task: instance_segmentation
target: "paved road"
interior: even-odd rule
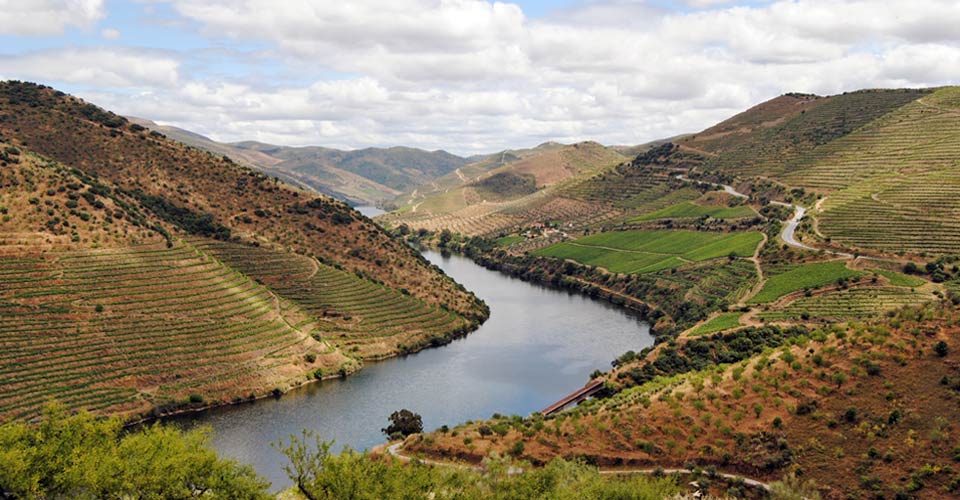
[[[821,249],[804,244],[797,240],[795,234],[796,230],[806,213],[807,209],[798,205],[776,201],[772,201],[769,203],[781,206],[790,207],[794,209],[794,215],[785,224],[779,236],[782,241],[790,247],[811,251],[821,251]],[[685,181],[711,185],[723,188],[724,191],[731,195],[745,199],[750,199],[747,194],[736,191],[733,187],[728,185],[694,180],[678,174],[676,178]],[[829,250],[823,250],[825,253],[846,258],[854,258],[854,255],[848,253]]]

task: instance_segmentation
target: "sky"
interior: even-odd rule
[[[347,149],[401,145],[468,155],[536,145],[546,141],[570,143],[589,139],[610,145],[633,145],[702,129],[758,103],[790,91],[826,95],[866,88],[939,86],[960,83],[960,0],[800,0],[778,1],[680,0],[525,0],[514,2],[451,0],[0,0],[0,79],[39,81],[119,113],[177,126],[223,141],[255,140],[290,146],[317,145]]]

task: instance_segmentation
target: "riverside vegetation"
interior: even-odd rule
[[[613,359],[611,371],[593,373],[605,386],[596,399],[552,417],[496,417],[406,439],[402,448],[412,456],[474,464],[491,454],[504,454],[537,464],[576,457],[606,468],[707,467],[771,480],[793,472],[816,481],[818,491],[830,498],[936,498],[960,491],[954,430],[958,399],[952,385],[956,367],[952,360],[960,296],[960,255],[953,247],[956,201],[941,199],[959,185],[950,178],[960,159],[948,138],[957,135],[957,88],[909,90],[871,90],[826,97],[788,93],[699,133],[649,145],[630,161],[616,162],[542,186],[537,192],[483,204],[483,213],[467,205],[441,214],[429,197],[380,218],[409,240],[462,253],[490,268],[529,280],[585,293],[637,311],[652,322],[657,346]],[[804,249],[782,235],[796,212],[792,205],[808,209],[794,232]],[[578,216],[561,207],[582,206]]]
[[[859,91],[826,97],[787,93],[699,133],[633,148],[550,144],[483,157],[396,197],[395,211],[371,221],[330,199],[313,197],[218,156],[190,149],[99,108],[41,86],[8,81],[0,86],[3,235],[0,250],[1,415],[18,422],[0,426],[2,494],[10,498],[127,497],[134,487],[164,498],[260,498],[267,487],[246,468],[217,458],[206,449],[202,433],[182,434],[159,425],[123,435],[117,421],[40,410],[50,397],[73,409],[132,417],[261,397],[311,380],[348,374],[363,362],[443,343],[474,328],[489,313],[480,301],[419,257],[403,240],[463,253],[489,268],[530,280],[584,293],[637,311],[652,323],[657,345],[613,359],[597,398],[555,416],[503,416],[410,435],[401,442],[403,456],[430,460],[430,464],[359,452],[330,453],[331,445],[308,433],[282,443],[297,490],[305,498],[663,498],[683,494],[682,481],[645,475],[601,476],[603,472],[687,469],[708,494],[786,498],[939,498],[960,492],[957,431],[960,282],[957,179],[960,102],[958,88]],[[133,456],[142,449],[170,459],[167,478]],[[779,483],[768,491],[753,490],[721,473]],[[177,463],[186,456],[205,466],[189,471]],[[143,480],[115,469],[127,461]],[[782,234],[795,225],[797,243]]]

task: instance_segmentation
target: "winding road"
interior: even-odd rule
[[[848,253],[822,249],[810,246],[800,242],[795,236],[796,230],[807,211],[807,208],[797,205],[778,201],[771,201],[770,203],[775,205],[794,208],[794,215],[784,225],[779,235],[780,239],[787,245],[794,248],[811,251],[823,251],[829,254],[851,259],[856,256]],[[684,181],[714,186],[722,188],[728,194],[744,199],[749,199],[749,195],[738,191],[730,185],[721,184],[690,179],[682,175],[677,175],[676,178]]]

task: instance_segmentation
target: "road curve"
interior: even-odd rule
[[[804,244],[797,240],[795,235],[796,229],[808,210],[804,207],[793,204],[777,201],[772,201],[769,203],[781,206],[790,207],[794,209],[794,214],[784,225],[779,235],[780,239],[787,245],[794,248],[810,251],[822,251],[829,254],[845,258],[854,258],[855,256],[848,253],[822,249],[814,247]],[[675,178],[688,182],[711,185],[720,187],[729,194],[744,199],[750,199],[747,194],[736,191],[732,186],[721,184],[690,179],[682,175],[676,175]]]
[[[780,235],[781,240],[789,246],[796,248],[813,251],[817,251],[818,249],[804,244],[798,241],[795,236],[795,232],[799,224],[806,212],[806,208],[801,206],[771,200],[771,204],[775,204],[781,206],[790,207],[794,209],[794,215],[785,223]]]
[[[856,258],[853,254],[817,248],[802,243],[796,239],[795,234],[797,228],[800,222],[806,213],[807,209],[801,206],[777,201],[771,201],[771,204],[793,208],[795,211],[793,217],[786,222],[780,234],[780,239],[789,246],[803,250],[816,251],[822,251],[828,254],[851,259]]]

